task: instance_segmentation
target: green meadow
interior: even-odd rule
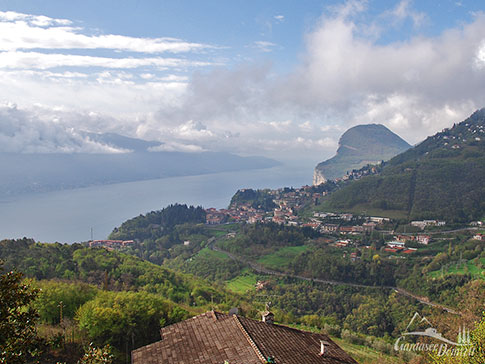
[[[255,290],[255,286],[258,280],[258,276],[247,269],[244,269],[240,275],[230,281],[226,282],[226,288],[235,293],[244,294],[249,291]]]
[[[480,258],[481,263],[479,267],[477,264],[475,259],[462,263],[450,264],[443,268],[443,270],[439,270],[433,271],[429,273],[432,277],[437,278],[442,276],[440,275],[465,274],[471,274],[475,278],[480,278],[485,279],[485,258]]]
[[[257,262],[269,268],[277,269],[286,267],[290,261],[294,258],[299,254],[309,249],[311,247],[306,245],[298,246],[287,247],[280,249],[274,253],[263,256],[257,260]]]

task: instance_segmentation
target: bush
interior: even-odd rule
[[[343,331],[342,329],[341,335],[342,339],[349,342],[353,344],[360,345],[365,345],[366,343],[366,341],[364,337],[362,337],[359,335],[350,331],[351,330],[344,329]]]
[[[335,324],[335,325],[325,323],[323,328],[324,332],[331,336],[341,337],[341,333],[342,329],[341,329],[340,325]]]

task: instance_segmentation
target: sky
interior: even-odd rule
[[[244,155],[261,155],[282,160],[329,157],[335,153],[340,135],[355,124],[382,123],[413,145],[485,106],[485,5],[483,1],[429,0],[350,0],[346,1],[286,0],[164,0],[70,1],[0,0],[0,152],[71,152],[108,153],[127,152],[93,142],[84,132],[115,132],[123,135],[164,142],[158,150],[195,152],[224,151]]]

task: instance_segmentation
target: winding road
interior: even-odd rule
[[[211,250],[223,253],[232,259],[248,265],[253,270],[258,273],[263,274],[281,277],[287,277],[301,280],[310,281],[332,285],[343,285],[353,287],[389,290],[393,290],[399,294],[412,298],[425,305],[440,309],[455,315],[461,315],[461,313],[440,304],[432,302],[426,297],[421,297],[401,288],[390,286],[374,286],[340,281],[328,280],[317,278],[311,278],[293,274],[272,270],[245,258],[221,249],[215,246],[216,238],[212,238],[208,240],[208,246]]]

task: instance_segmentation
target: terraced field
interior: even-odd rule
[[[243,294],[249,291],[255,290],[255,285],[258,280],[258,275],[251,273],[249,269],[245,269],[239,276],[231,280],[226,283],[226,288],[236,293]]]

